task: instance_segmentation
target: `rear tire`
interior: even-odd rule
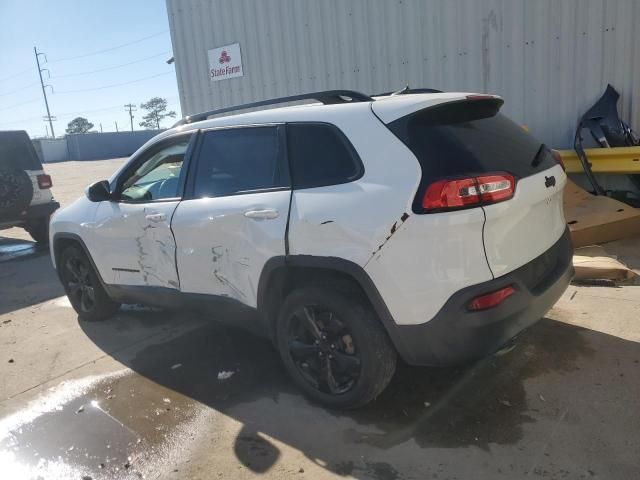
[[[387,386],[394,374],[397,360],[397,354],[384,328],[366,301],[357,293],[346,294],[333,288],[307,287],[292,292],[284,301],[277,320],[276,331],[277,345],[286,368],[294,381],[308,397],[329,407],[344,409],[355,408],[366,404],[378,396]]]
[[[24,228],[36,242],[45,245],[49,243],[49,217],[44,217],[36,220],[27,224]]]
[[[112,300],[103,287],[88,257],[80,247],[74,245],[65,248],[59,258],[57,266],[60,272],[60,276],[63,286],[72,306],[81,320],[96,321],[105,319],[113,315],[120,305]]]

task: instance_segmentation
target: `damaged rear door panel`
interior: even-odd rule
[[[284,146],[284,127],[279,125],[204,130],[192,168],[186,198],[180,203],[173,218],[172,227],[178,245],[177,264],[183,292],[230,297],[250,306],[256,306],[257,282],[264,265],[271,257],[285,255],[285,235],[291,198],[291,190]]]

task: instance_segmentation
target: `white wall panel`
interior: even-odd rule
[[[577,118],[599,97],[609,82],[621,92],[620,110],[624,119],[640,131],[640,0],[214,0],[167,0],[167,4],[182,110],[187,114],[275,97],[320,90],[344,88],[376,93],[399,89],[405,86],[497,93],[505,97],[504,111],[548,144],[558,147],[570,147]],[[207,50],[236,42],[241,44],[244,76],[215,82],[208,78]]]

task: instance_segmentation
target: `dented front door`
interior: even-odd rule
[[[141,203],[102,202],[98,210],[95,224],[96,234],[101,237],[100,241],[103,253],[94,256],[101,265],[97,265],[107,282],[118,285],[162,287],[176,289],[180,288],[175,261],[176,244],[170,227],[170,221],[179,201],[172,201]]]

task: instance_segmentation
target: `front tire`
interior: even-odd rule
[[[119,304],[111,300],[104,288],[88,257],[80,247],[74,245],[65,248],[59,258],[58,267],[60,271],[60,276],[63,286],[72,306],[81,320],[94,321],[102,320],[111,316],[119,308]]]
[[[276,332],[278,348],[286,368],[295,382],[307,396],[329,407],[344,409],[355,408],[366,404],[378,396],[387,386],[394,374],[397,360],[397,354],[386,332],[366,301],[357,293],[346,294],[331,288],[307,287],[293,292],[285,299],[277,320]]]

